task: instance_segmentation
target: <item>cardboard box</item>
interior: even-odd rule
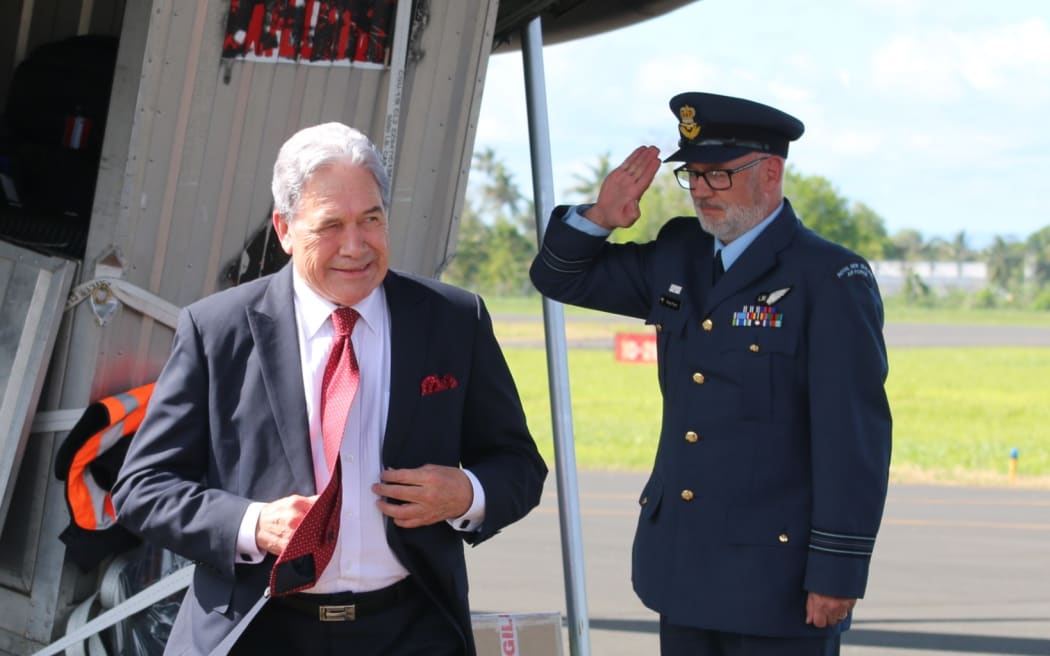
[[[512,614],[486,613],[474,613],[471,618],[478,656],[562,656],[562,618],[559,612],[544,613]]]

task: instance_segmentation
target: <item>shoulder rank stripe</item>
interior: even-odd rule
[[[812,529],[811,534],[809,548],[813,550],[844,555],[863,557],[871,557],[875,541],[875,537],[867,536],[833,533]]]

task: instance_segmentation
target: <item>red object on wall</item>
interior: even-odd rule
[[[638,363],[657,363],[657,344],[656,335],[652,333],[616,333],[614,339],[615,357],[617,362]]]
[[[385,65],[393,28],[396,0],[231,0],[223,47],[223,58],[245,57],[258,61],[290,61],[319,64],[360,64]]]

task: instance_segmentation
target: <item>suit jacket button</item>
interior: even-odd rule
[[[692,380],[697,384],[703,384],[705,381],[705,376],[701,373],[697,372],[692,375]]]
[[[640,498],[640,505],[646,505],[648,500],[646,495]]]
[[[701,326],[703,330],[709,332],[713,330],[713,324],[712,320],[708,318],[702,322]]]
[[[699,437],[697,433],[693,431],[688,431],[685,435],[685,440],[690,443],[695,443],[699,441]]]
[[[658,323],[656,323],[655,325],[654,323],[655,330],[658,332],[662,331],[662,324]]]
[[[756,353],[760,352],[760,348],[758,344],[751,344],[749,348],[751,352]]]
[[[690,490],[686,489],[681,491],[681,498],[686,501],[691,501],[695,497],[694,493]]]
[[[778,541],[781,543],[785,543],[785,544],[789,542],[789,536],[785,533],[781,533],[778,537]]]

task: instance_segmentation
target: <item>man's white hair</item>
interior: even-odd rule
[[[389,205],[389,181],[381,156],[369,138],[358,130],[337,122],[329,122],[300,130],[290,137],[282,146],[275,161],[271,186],[274,203],[274,211],[290,222],[294,219],[306,182],[315,171],[333,162],[343,160],[355,165],[365,166],[370,170],[379,186],[385,210]]]

